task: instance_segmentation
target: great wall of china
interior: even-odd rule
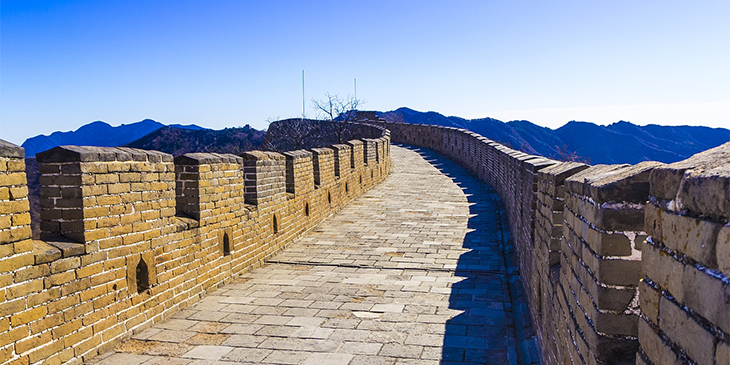
[[[41,174],[41,240],[32,240],[23,149],[3,141],[0,147],[0,364],[78,363],[110,348],[127,336],[164,320],[239,274],[260,264],[294,238],[309,229],[387,176],[390,166],[388,132],[378,127],[361,127],[357,132],[358,139],[324,148],[278,153],[252,151],[241,156],[197,153],[176,157],[158,152],[125,148],[59,147],[37,155]]]
[[[556,161],[515,151],[469,131],[437,126],[384,123],[394,141],[434,149],[459,162],[498,191],[507,210],[520,265],[520,274],[527,293],[544,363],[549,364],[730,364],[730,224],[730,143],[698,154],[684,161],[671,164],[646,162],[635,165],[590,165]]]
[[[730,364],[730,183],[730,143],[673,164],[647,162],[634,165],[590,165],[552,160],[515,151],[467,130],[379,121],[357,129],[358,140],[331,147],[283,153],[251,152],[243,155],[189,154],[175,158],[163,153],[122,148],[60,147],[38,155],[41,172],[41,240],[32,240],[22,148],[4,142],[0,146],[0,362],[9,364],[78,363],[110,348],[123,339],[171,316],[237,275],[258,265],[293,239],[383,179],[390,170],[389,141],[420,146],[443,153],[470,170],[499,193],[507,213],[544,364],[682,364]]]

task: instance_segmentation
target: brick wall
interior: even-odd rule
[[[367,132],[369,151],[381,150],[380,159],[364,158],[362,140],[349,141],[347,145],[308,151],[293,151],[282,154],[256,151],[235,155],[195,153],[174,157],[160,152],[131,149],[68,146],[56,148],[38,155],[41,175],[42,240],[32,240],[22,148],[0,141],[0,364],[79,363],[107,350],[123,339],[173,315],[240,273],[255,267],[295,238],[383,179],[389,171],[389,132],[378,127],[362,126],[358,130]],[[324,177],[315,185],[315,170]]]
[[[546,364],[730,364],[730,213],[730,143],[696,155],[687,160],[669,165],[648,161],[635,165],[588,165],[571,162],[560,162],[516,151],[469,131],[448,127],[381,122],[390,131],[394,142],[423,146],[445,154],[466,167],[496,190],[502,199],[509,221],[524,291],[515,289],[517,296],[525,295],[529,303],[529,312],[540,347],[542,362]],[[522,347],[529,346],[531,331],[521,331]],[[516,310],[516,321],[519,328],[526,315]]]
[[[644,276],[639,285],[642,315],[639,324],[639,339],[641,347],[637,357],[637,364],[674,364],[685,363],[708,364],[730,364],[730,226],[728,222],[730,214],[730,144],[700,153],[686,160],[655,169],[651,175],[650,203],[646,206],[645,229],[650,236],[643,247],[642,271]]]

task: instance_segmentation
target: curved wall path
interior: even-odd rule
[[[525,304],[519,302],[521,286],[510,263],[509,234],[496,193],[454,163],[427,150],[392,146],[392,174],[382,183],[307,234],[297,240],[263,267],[253,270],[165,322],[134,336],[113,351],[91,361],[97,364],[209,364],[213,363],[344,364],[435,364],[493,363],[506,364],[528,363],[538,355],[516,341],[532,330],[520,320]]]

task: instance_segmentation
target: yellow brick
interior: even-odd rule
[[[7,289],[7,298],[12,299],[19,298],[28,296],[30,294],[40,292],[43,288],[43,280],[36,279]]]
[[[9,188],[10,198],[12,200],[16,200],[26,198],[28,195],[28,190],[27,186],[23,186],[19,187]]]
[[[36,349],[29,353],[29,358],[32,363],[40,362],[63,350],[64,349],[64,345],[63,341],[53,341],[44,346]],[[46,361],[44,362],[50,365],[50,361]]]
[[[37,334],[47,330],[51,328],[56,327],[64,323],[63,313],[58,313],[54,315],[46,315],[42,320],[31,322],[29,326],[30,328],[31,334]]]
[[[47,314],[47,306],[40,306],[11,316],[11,324],[15,327],[23,325],[31,322],[41,318]]]
[[[24,353],[32,349],[40,346],[52,340],[50,331],[44,333],[33,336],[27,338],[16,342],[15,347],[16,345],[16,352],[20,353]]]
[[[92,329],[89,327],[85,327],[76,332],[66,335],[63,339],[66,347],[77,347],[79,343],[83,341],[92,337],[93,333]],[[77,355],[81,355],[78,352]]]
[[[100,262],[94,264],[86,266],[81,267],[76,270],[76,274],[78,278],[82,278],[101,273],[104,267],[104,263]]]
[[[41,278],[46,276],[50,274],[50,268],[48,264],[40,264],[42,265],[37,265],[25,267],[16,271],[15,273],[14,280],[16,282],[21,282],[33,279]]]
[[[48,303],[48,309],[49,313],[54,313],[58,312],[63,311],[79,303],[80,300],[78,295],[73,295]]]
[[[51,262],[51,272],[56,273],[71,270],[80,267],[81,263],[81,259],[78,257],[71,257],[67,258],[61,259]]]
[[[82,324],[82,319],[74,319],[76,320],[69,321],[62,324],[55,328],[51,331],[54,339],[62,338],[64,336],[81,328]]]
[[[80,293],[79,293],[81,301],[86,301],[93,300],[96,298],[106,294],[108,289],[104,286],[98,286],[84,291]]]
[[[24,212],[29,212],[29,205],[28,200],[21,200],[11,201],[5,200],[0,202],[0,214],[14,214]]]
[[[50,285],[55,286],[59,286],[66,283],[70,282],[76,279],[76,274],[72,271],[68,271],[64,272],[51,275],[49,278]]]
[[[52,288],[43,291],[39,293],[30,295],[26,299],[28,307],[32,307],[46,303],[49,303],[56,300],[60,298],[60,288]]]
[[[29,225],[30,223],[30,214],[28,213],[23,213],[21,214],[16,214],[12,216],[12,225],[15,226]]]

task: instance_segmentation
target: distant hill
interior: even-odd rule
[[[695,126],[661,126],[657,125],[639,126],[628,122],[622,121],[606,126],[600,126],[592,123],[572,121],[555,130],[539,126],[527,121],[511,121],[506,123],[492,118],[487,118],[467,120],[459,117],[447,116],[434,112],[421,112],[406,108],[400,108],[394,111],[378,113],[383,117],[415,124],[431,124],[468,129],[518,150],[533,154],[559,159],[563,156],[571,154],[579,160],[593,164],[634,163],[649,160],[671,163],[685,159],[696,153],[715,147],[730,140],[730,130],[723,128],[714,128]]]
[[[264,137],[265,131],[257,130],[248,126],[243,127],[231,128],[220,130],[201,129],[197,130],[185,129],[170,126],[161,128],[125,145],[129,147],[166,152],[176,156],[193,152],[227,153],[238,154],[247,151],[261,148]]]
[[[121,146],[136,140],[165,126],[165,125],[150,119],[146,119],[139,122],[114,127],[102,121],[96,121],[85,125],[74,131],[62,132],[54,132],[48,136],[44,135],[40,135],[29,138],[22,144],[28,157],[35,156],[36,153],[45,151],[51,148],[62,145],[81,145],[111,147]],[[171,125],[181,129],[198,130],[204,129],[196,125]]]

